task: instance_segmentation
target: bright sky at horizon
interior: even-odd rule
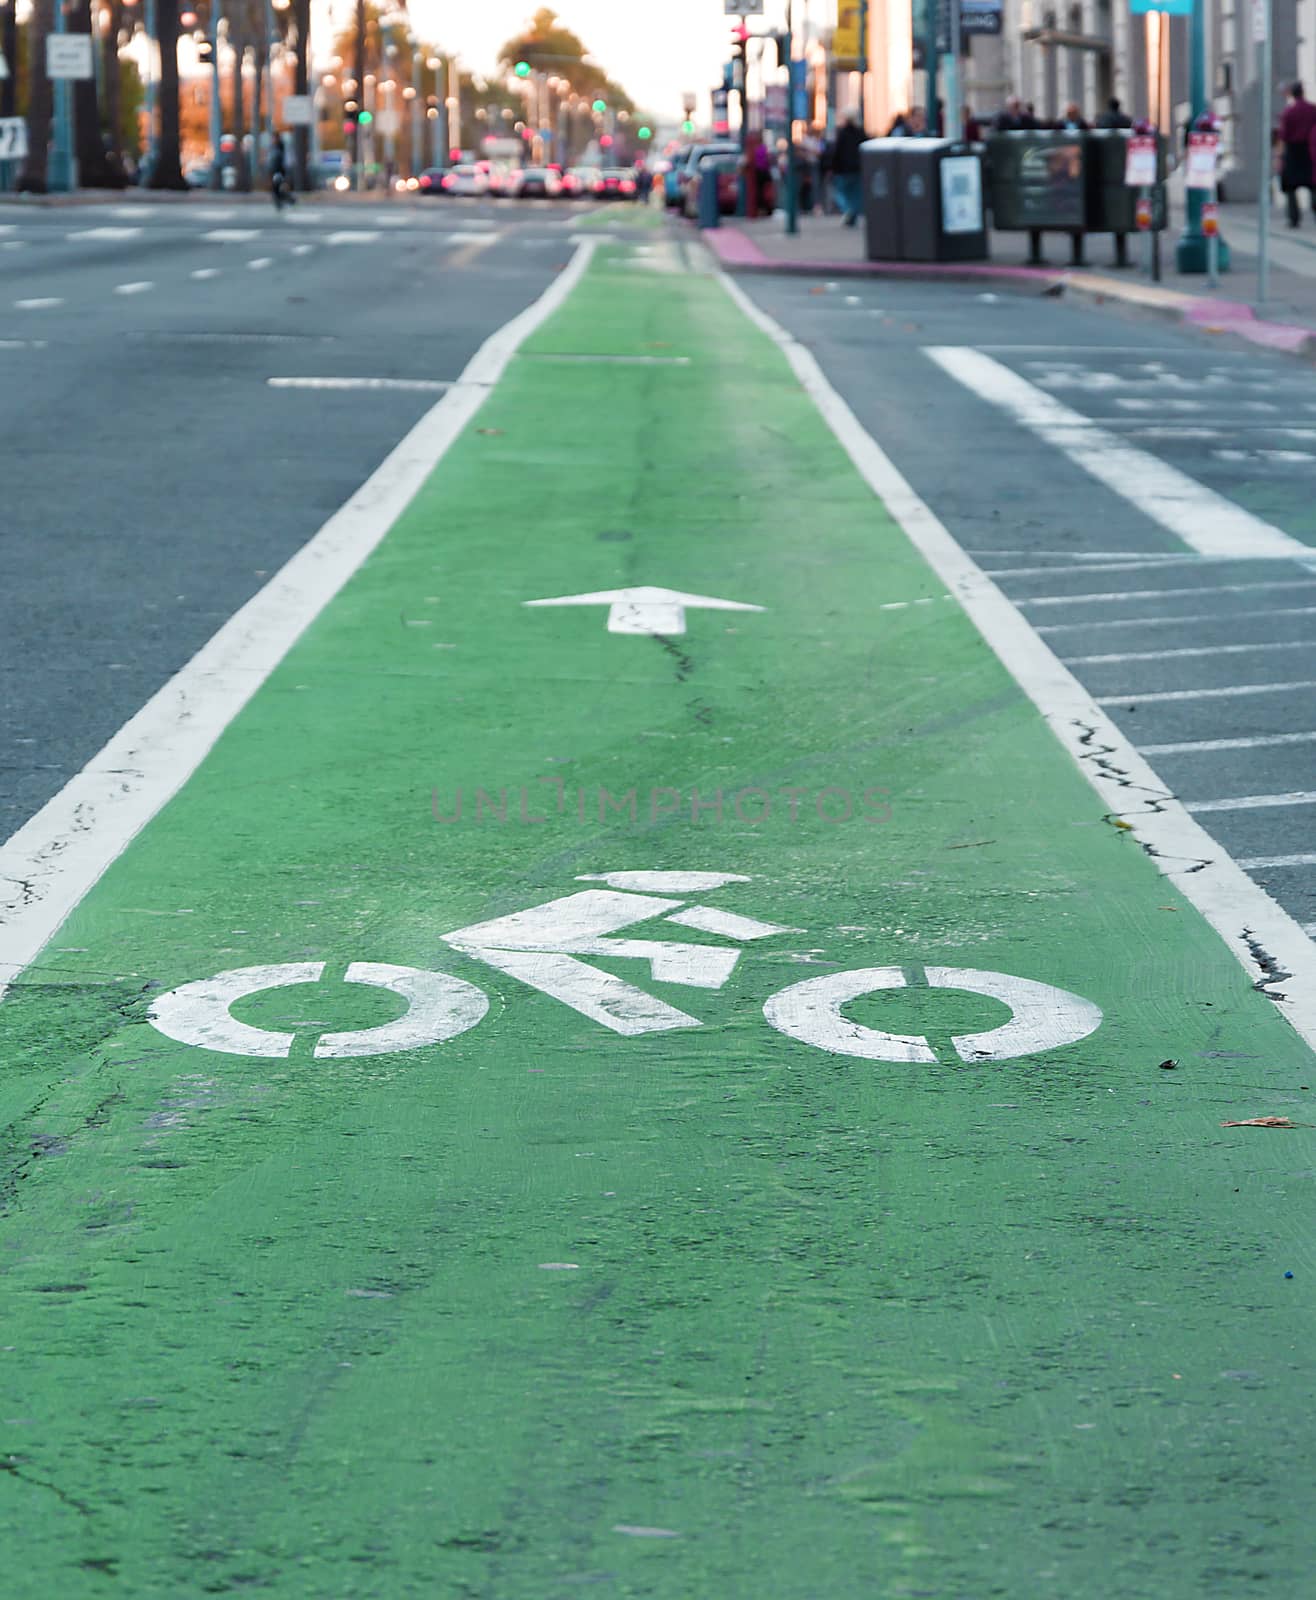
[[[724,15],[722,0],[665,0],[661,6],[645,0],[563,0],[552,9],[583,41],[592,58],[625,88],[641,109],[666,121],[680,120],[682,93],[696,93],[701,114],[708,115],[708,91],[720,80],[721,63],[727,58],[733,19]],[[410,0],[409,9],[417,33],[428,43],[457,52],[468,71],[491,73],[501,44],[521,30],[538,7],[534,0],[482,0],[456,7],[447,0]],[[756,30],[770,22],[780,26],[786,0],[766,0],[766,17],[750,21]],[[796,13],[810,12],[817,18],[831,9],[831,0],[797,0]],[[351,13],[351,0],[332,0],[336,26],[344,25]]]

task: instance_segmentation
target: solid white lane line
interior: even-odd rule
[[[15,300],[14,308],[31,310],[52,308],[64,304],[63,298],[57,297],[38,297]]]
[[[1239,697],[1251,695],[1316,689],[1316,679],[1288,682],[1238,685],[1228,687],[1146,692],[1128,692],[1096,698],[1097,706],[1119,706],[1134,702],[1140,707],[1149,703],[1174,702],[1198,699]]]
[[[249,270],[261,270],[270,266],[273,262],[273,258],[268,257],[252,258],[246,264]]]
[[[1144,755],[1205,753],[1230,750],[1275,747],[1316,741],[1316,730],[1281,734],[1202,740],[1195,740],[1143,745],[1139,747]]]
[[[864,428],[825,376],[814,356],[753,302],[725,272],[715,274],[732,300],[774,341],[861,475],[964,609],[994,653],[1027,694],[1105,806],[1131,824],[1132,832],[1159,869],[1211,924],[1255,983],[1274,999],[1303,1039],[1316,1046],[1316,950],[1299,926],[1187,812],[1129,740],[1032,629],[1016,607],[966,553]],[[1274,969],[1258,960],[1263,950],[1286,976],[1277,984]],[[1143,809],[1137,810],[1139,793],[1148,798]],[[1102,755],[1100,765],[1092,760],[1094,749]]]
[[[1230,594],[1277,589],[1290,590],[1316,587],[1316,578],[1295,579],[1206,586],[1202,585],[1144,590],[1129,590],[1036,597],[1020,597],[1012,602],[1019,607],[1068,605],[1087,603],[1111,603],[1124,600],[1155,599],[1172,596]]]
[[[1176,648],[1154,651],[1110,653],[1060,658],[1068,665],[1113,664],[1140,661],[1150,661],[1291,649],[1307,649],[1315,647],[1311,640],[1301,641],[1268,641],[1250,644],[1229,644]]]
[[[1316,853],[1304,852],[1288,855],[1246,858],[1240,861],[1239,865],[1249,871],[1269,868],[1309,866],[1316,865]]]
[[[194,269],[190,274],[191,278],[197,280],[208,280],[220,275],[221,269],[215,268]]]
[[[93,240],[97,239],[126,240],[140,236],[144,230],[140,227],[101,226],[88,229],[74,231],[65,235],[66,240]]]
[[[453,387],[452,381],[354,377],[272,377],[267,379],[267,385],[273,388],[286,389],[357,391],[387,390],[407,392],[442,392]]]
[[[340,231],[329,234],[326,239],[326,243],[332,246],[371,244],[376,242],[381,238],[381,234],[373,229],[363,231]]]
[[[1187,810],[1194,813],[1245,810],[1316,804],[1316,791],[1298,791],[1285,793],[1247,796],[1184,803]]]
[[[127,296],[134,295],[151,290],[154,286],[153,281],[134,281],[114,286],[114,294]]]
[[[257,229],[233,228],[211,230],[201,235],[202,239],[210,242],[231,243],[249,242],[261,237],[261,230]]]
[[[1075,571],[1092,572],[1114,572],[1142,570],[1180,565],[1203,565],[1203,558],[1195,553],[1169,556],[1151,555],[1134,560],[1118,562],[1098,562],[1074,568]],[[984,568],[993,578],[1055,575],[1063,569],[1054,566],[1026,566],[1011,568]]]
[[[1046,393],[978,349],[932,346],[927,353],[949,375],[1050,444],[1123,499],[1173,533],[1201,555],[1224,558],[1313,556],[1312,549],[1149,453],[1136,448]]]
[[[428,411],[354,495],[66,785],[0,849],[0,990],[32,961],[76,905],[138,833],[185,784],[218,739],[306,629],[370,555],[492,392],[519,346],[557,310],[582,277],[594,247],[586,245],[540,297],[483,343],[452,388]]]
[[[1289,607],[1228,610],[1208,614],[1166,615],[1036,625],[1036,631],[1045,636],[1067,631],[1091,631],[1121,627],[1213,623],[1233,623],[1241,619],[1316,614],[1316,607]]]

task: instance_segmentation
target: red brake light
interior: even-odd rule
[[[432,179],[427,175],[422,175],[419,179],[419,186],[422,188],[427,189],[432,186]]]
[[[632,193],[635,189],[635,184],[630,180],[623,180],[620,184],[621,191],[625,193]]]

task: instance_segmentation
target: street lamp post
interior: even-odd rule
[[[423,85],[423,59],[416,39],[412,35],[411,130],[410,175],[415,178],[425,165],[424,156],[424,130],[422,118],[423,96],[421,92]]]
[[[48,165],[48,188],[58,192],[72,192],[77,186],[77,172],[72,121],[73,117],[73,96],[69,80],[65,78],[53,79],[53,136]],[[68,32],[64,0],[55,0],[54,11],[55,33],[60,36]]]
[[[221,0],[212,0],[210,40],[211,46],[211,85],[209,115],[209,130],[212,160],[208,186],[213,190],[219,190],[221,183],[220,148],[222,137],[221,81],[219,59],[219,39],[220,27],[223,20]]]
[[[1202,217],[1207,191],[1190,187],[1186,190],[1185,225],[1176,247],[1176,266],[1181,273],[1206,273],[1210,268],[1210,242],[1202,228]],[[1199,118],[1207,112],[1206,68],[1207,44],[1206,0],[1194,0],[1191,19],[1190,44],[1190,127],[1195,127]],[[1216,236],[1217,266],[1220,271],[1228,270],[1230,262],[1229,249],[1223,237]]]

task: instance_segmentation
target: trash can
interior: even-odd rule
[[[986,260],[988,253],[981,154],[967,143],[933,138],[909,138],[897,141],[902,147],[897,156],[900,179],[900,233],[904,260],[920,262]]]
[[[697,201],[697,224],[700,229],[717,229],[720,225],[720,210],[719,177],[722,167],[720,163],[704,160],[697,169],[698,192]]]
[[[1031,264],[1042,264],[1041,237],[1042,231],[1063,231],[1071,236],[1074,260],[1080,262],[1087,211],[1087,138],[1083,133],[1058,130],[1017,130],[994,133],[988,138],[989,194],[994,229],[1001,231],[1027,231],[1031,238]]]
[[[988,255],[981,151],[965,143],[933,138],[892,138],[867,141],[861,148],[867,259],[931,262],[985,259]]]
[[[898,151],[904,140],[881,138],[867,141],[860,147],[861,176],[867,260],[903,260],[900,225],[900,191],[897,167]]]
[[[1132,136],[1129,130],[1094,130],[1087,135],[1085,226],[1089,232],[1109,232],[1115,236],[1116,265],[1127,265],[1127,235],[1138,231],[1136,214],[1138,199],[1147,191],[1125,183],[1129,144]],[[1151,187],[1152,229],[1159,231],[1167,226],[1166,186],[1166,141],[1163,135],[1156,135],[1156,183]]]

